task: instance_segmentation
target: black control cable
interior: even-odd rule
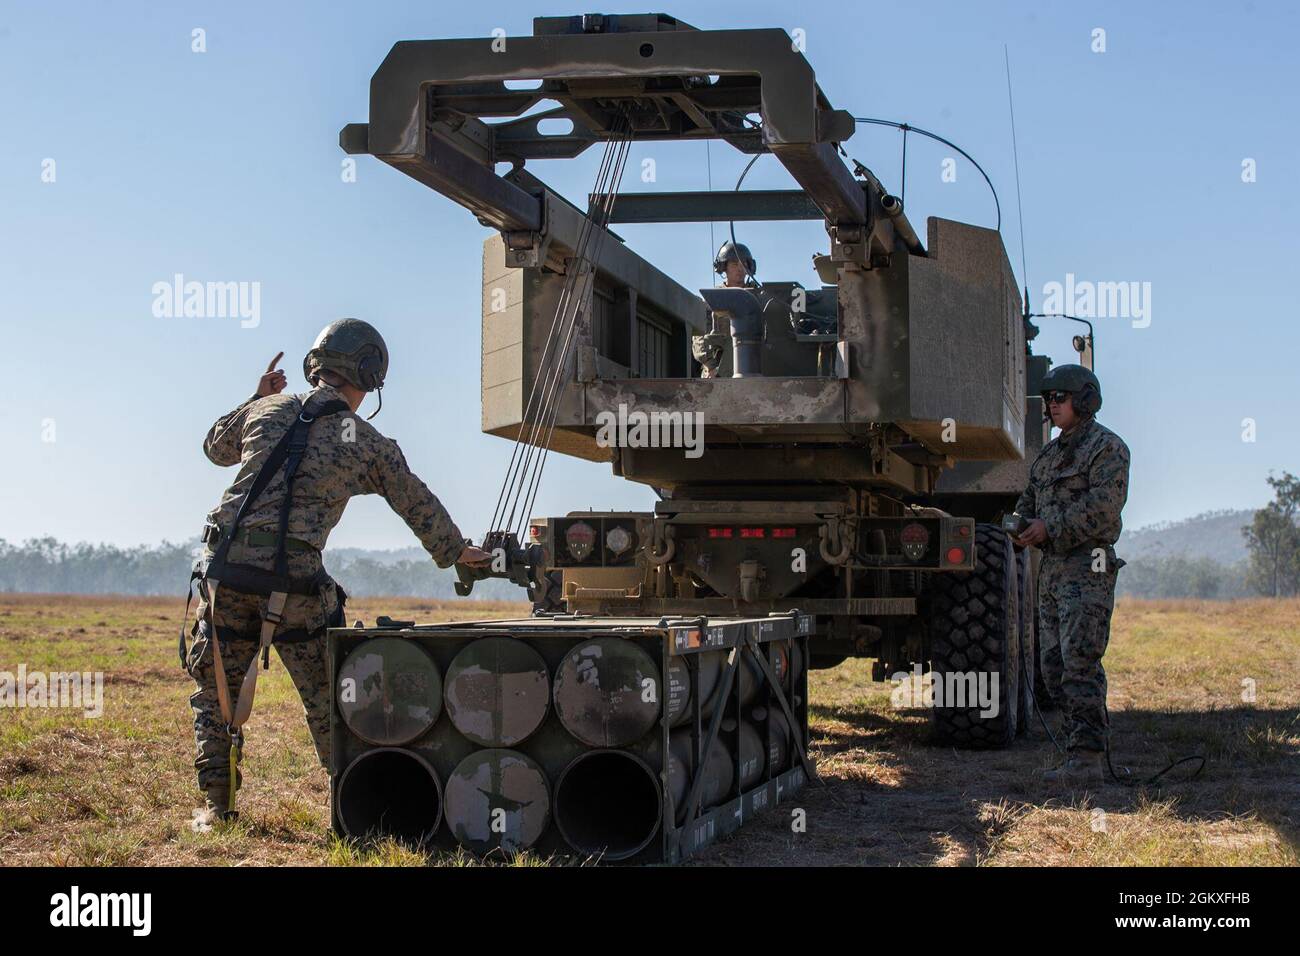
[[[748,277],[757,288],[762,289],[762,284],[744,260],[739,257],[738,248],[734,225],[734,219],[728,223],[733,251],[744,268]],[[764,155],[764,152],[756,152],[741,172],[733,191],[739,192],[745,178],[760,156]],[[762,127],[746,117],[743,119],[756,129],[761,131]]]
[[[1147,779],[1133,780],[1129,768],[1121,766],[1123,777],[1117,772],[1112,760],[1112,753],[1110,745],[1109,718],[1108,709],[1103,699],[1103,708],[1106,714],[1107,727],[1105,753],[1107,768],[1113,781],[1121,786],[1132,787],[1153,785],[1168,773],[1180,765],[1198,760],[1198,767],[1182,782],[1189,782],[1199,776],[1206,766],[1207,758],[1202,755],[1188,755],[1173,760],[1157,773]],[[1022,628],[1018,636],[1018,641],[1022,666],[1019,669],[1022,687],[1027,693],[1044,731],[1056,750],[1065,758],[1069,756],[1049,728],[1028,676],[1028,668],[1022,664],[1027,658],[1024,643],[1025,636]]]
[[[995,230],[1001,232],[1002,217],[999,197],[990,177],[975,159],[963,149],[944,137],[911,124],[884,119],[854,116],[854,121],[858,123],[883,126],[898,129],[904,133],[904,170],[906,159],[906,135],[911,132],[927,137],[949,147],[957,152],[975,167],[989,187],[995,204],[996,216]],[[851,159],[852,157],[840,147],[841,154]]]

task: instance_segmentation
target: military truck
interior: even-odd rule
[[[979,747],[1007,745],[1027,723],[1035,652],[1034,552],[1016,551],[1002,526],[1047,435],[1037,386],[1050,361],[1029,351],[1031,331],[999,231],[940,218],[929,218],[923,243],[896,197],[865,166],[847,167],[837,149],[856,129],[852,114],[832,107],[803,54],[780,29],[698,30],[666,14],[538,17],[531,36],[397,42],[371,81],[369,123],[346,125],[339,138],[347,153],[372,155],[463,206],[493,231],[483,245],[482,429],[518,444],[611,464],[615,476],[651,486],[660,499],[649,513],[578,511],[528,521],[527,542],[500,529],[511,567],[495,571],[528,585],[539,614],[681,619],[800,612],[814,616],[810,665],[830,668],[850,657],[872,657],[875,680],[919,669],[935,674],[934,728],[942,740]],[[748,290],[690,290],[638,255],[614,231],[619,223],[743,222],[810,219],[825,224],[826,245],[810,251],[820,287],[768,280]],[[796,189],[598,193],[581,210],[529,172],[529,161],[571,157],[612,142],[721,140],[745,154],[771,153],[790,173]],[[702,378],[691,340],[710,333],[732,339],[716,375]],[[571,345],[559,359],[554,332],[566,299],[576,299]],[[682,449],[682,428],[700,427],[702,448]],[[996,706],[977,700],[976,680],[994,688]],[[546,124],[568,121],[557,135]]]

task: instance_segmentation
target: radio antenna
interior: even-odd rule
[[[1025,310],[1029,310],[1028,295],[1029,281],[1025,245],[1023,217],[1023,206],[1021,196],[1021,182],[1018,155],[1011,76],[1008,47],[1004,43],[1004,56],[1007,84],[1015,176],[1022,265],[1022,278],[1026,291]]]

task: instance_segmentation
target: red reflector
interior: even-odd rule
[[[958,547],[951,547],[946,554],[946,559],[949,564],[960,564],[964,562],[966,555],[965,549]]]
[[[924,526],[916,523],[911,523],[903,527],[900,533],[900,540],[904,545],[911,544],[918,545],[923,548],[929,543],[930,535]]]
[[[708,529],[708,536],[711,538],[730,538],[733,536],[731,527],[720,528],[715,527]]]
[[[760,527],[758,528],[740,528],[740,536],[743,538],[765,538],[765,529]]]
[[[796,536],[796,528],[774,528],[772,531],[772,538],[792,538]]]
[[[957,530],[958,535],[964,537],[969,537],[971,531],[970,526],[966,525],[960,525]]]

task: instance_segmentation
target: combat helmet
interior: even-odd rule
[[[756,273],[756,263],[747,245],[733,242],[729,240],[720,247],[715,257],[714,264],[714,271],[719,274],[725,274],[726,264],[730,260],[740,261],[745,267],[751,277]]]
[[[304,377],[313,385],[319,384],[319,372],[327,369],[335,372],[356,387],[367,392],[382,389],[389,364],[388,352],[384,340],[377,330],[367,322],[354,318],[344,318],[331,323],[322,330],[303,360]]]
[[[1063,364],[1052,368],[1042,380],[1040,390],[1046,405],[1046,394],[1055,391],[1063,391],[1071,393],[1071,403],[1076,413],[1083,416],[1094,416],[1103,404],[1099,380],[1091,370],[1079,364]]]

